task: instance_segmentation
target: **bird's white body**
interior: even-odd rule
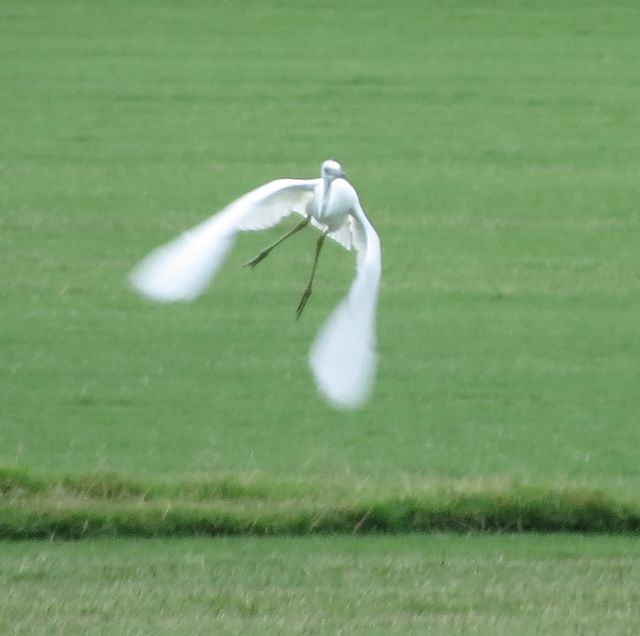
[[[355,189],[345,178],[341,166],[335,161],[325,161],[322,167],[322,177],[318,179],[277,179],[246,194],[215,215],[181,236],[151,253],[131,274],[131,282],[140,293],[157,301],[182,301],[195,299],[212,280],[234,242],[237,231],[266,229],[295,212],[309,219],[314,226],[348,250],[354,249],[358,252],[357,275],[347,297],[338,305],[321,330],[311,350],[310,363],[319,389],[336,407],[357,408],[369,398],[375,374],[375,313],[381,270],[381,254],[379,238],[362,209]]]
[[[357,195],[353,187],[344,178],[338,178],[328,183],[321,179],[315,188],[314,197],[314,205],[315,209],[309,210],[314,218],[328,227],[330,231],[335,231],[341,228],[345,223],[348,214],[354,209],[357,204]]]

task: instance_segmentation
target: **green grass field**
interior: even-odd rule
[[[0,222],[1,286],[0,537],[236,532],[387,531],[456,527],[458,531],[544,529],[634,531],[640,529],[640,408],[639,111],[638,67],[640,14],[635,2],[421,2],[224,2],[10,0],[0,3]],[[126,274],[148,252],[255,186],[280,176],[314,177],[327,157],[342,161],[383,241],[384,270],[379,312],[379,372],[374,397],[363,410],[348,414],[330,409],[316,393],[306,359],[314,335],[352,280],[355,257],[330,244],[323,255],[314,294],[301,321],[295,322],[295,308],[311,266],[315,235],[310,231],[294,238],[251,273],[240,266],[279,231],[243,235],[213,287],[194,304],[156,307],[128,290]],[[30,560],[41,549],[72,571],[85,550],[114,551],[114,544],[50,547],[18,543],[1,547]],[[623,610],[592,608],[587,591],[575,611],[598,612],[594,625],[629,625]],[[449,585],[465,585],[465,570],[506,537],[475,545]],[[575,586],[584,563],[554,559],[551,551],[544,577],[560,568]],[[123,541],[120,545],[144,564],[158,546],[179,552],[184,548]],[[387,544],[393,568],[403,568],[405,537]],[[476,633],[508,633],[509,623],[479,620]],[[47,576],[21,582],[25,591],[56,584]],[[521,539],[522,559],[536,559],[536,541]],[[585,540],[571,550],[604,550],[607,541]],[[372,560],[380,557],[381,543],[362,541]],[[578,618],[563,633],[581,633]],[[244,601],[229,600],[237,615]],[[307,616],[326,611],[312,604]],[[432,524],[434,509],[445,521]]]
[[[77,544],[52,543],[1,544],[0,627],[4,633],[29,634],[356,634],[475,634],[479,635],[546,634],[636,634],[638,626],[640,593],[640,560],[635,538],[584,538],[553,536],[452,538],[443,536],[361,539],[346,538],[177,540],[149,541],[90,541]]]
[[[4,3],[2,131],[3,383],[2,461],[56,474],[100,470],[153,477],[263,472],[280,476],[428,477],[474,479],[567,480],[630,495],[640,486],[637,467],[640,280],[636,234],[640,226],[636,65],[638,13],[628,5],[549,3],[532,10],[507,3],[406,3],[401,10],[367,2],[344,8],[306,4],[148,3]],[[379,318],[380,362],[376,395],[366,410],[350,415],[332,411],[316,395],[305,361],[313,336],[352,278],[353,257],[332,244],[322,260],[316,294],[303,321],[295,323],[294,310],[312,260],[313,236],[298,236],[252,273],[240,267],[271,235],[244,235],[214,287],[195,304],[168,307],[146,304],[127,289],[126,273],[149,249],[195,223],[256,184],[284,175],[314,176],[327,155],[344,162],[383,241],[385,267]]]

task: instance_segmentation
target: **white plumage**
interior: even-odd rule
[[[308,180],[292,179],[279,179],[266,184],[244,195],[213,216],[147,256],[131,273],[130,279],[136,290],[145,296],[158,301],[190,301],[199,296],[211,281],[222,264],[239,231],[266,229],[275,225],[294,212],[304,218],[295,228],[255,257],[246,265],[255,266],[278,244],[310,222],[323,233],[319,236],[311,278],[298,307],[299,317],[310,294],[316,267],[324,237],[328,236],[347,249],[357,250],[357,274],[348,294],[335,309],[317,336],[310,353],[310,363],[318,388],[333,405],[345,408],[357,408],[367,400],[372,390],[376,365],[375,342],[375,316],[381,269],[381,250],[378,236],[362,209],[356,191],[347,180],[340,164],[331,160],[323,162],[321,178]]]

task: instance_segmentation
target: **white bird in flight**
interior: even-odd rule
[[[335,406],[348,409],[361,407],[370,396],[374,380],[376,363],[375,342],[375,316],[381,271],[381,249],[378,235],[363,211],[356,191],[346,179],[342,166],[336,161],[328,160],[322,163],[320,179],[277,179],[250,191],[202,223],[149,254],[131,273],[130,279],[136,290],[146,297],[160,301],[191,301],[200,295],[221,266],[239,231],[266,229],[275,225],[294,212],[304,218],[287,233],[257,254],[246,266],[255,267],[279,244],[310,223],[322,232],[317,241],[311,276],[297,308],[298,319],[310,296],[321,250],[327,235],[348,250],[355,249],[357,253],[357,273],[348,294],[336,307],[320,331],[311,349],[309,361],[318,389]]]

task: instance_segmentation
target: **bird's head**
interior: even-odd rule
[[[337,161],[333,160],[327,160],[322,163],[321,173],[323,178],[328,181],[331,181],[337,178],[344,178],[346,175],[341,165]]]

